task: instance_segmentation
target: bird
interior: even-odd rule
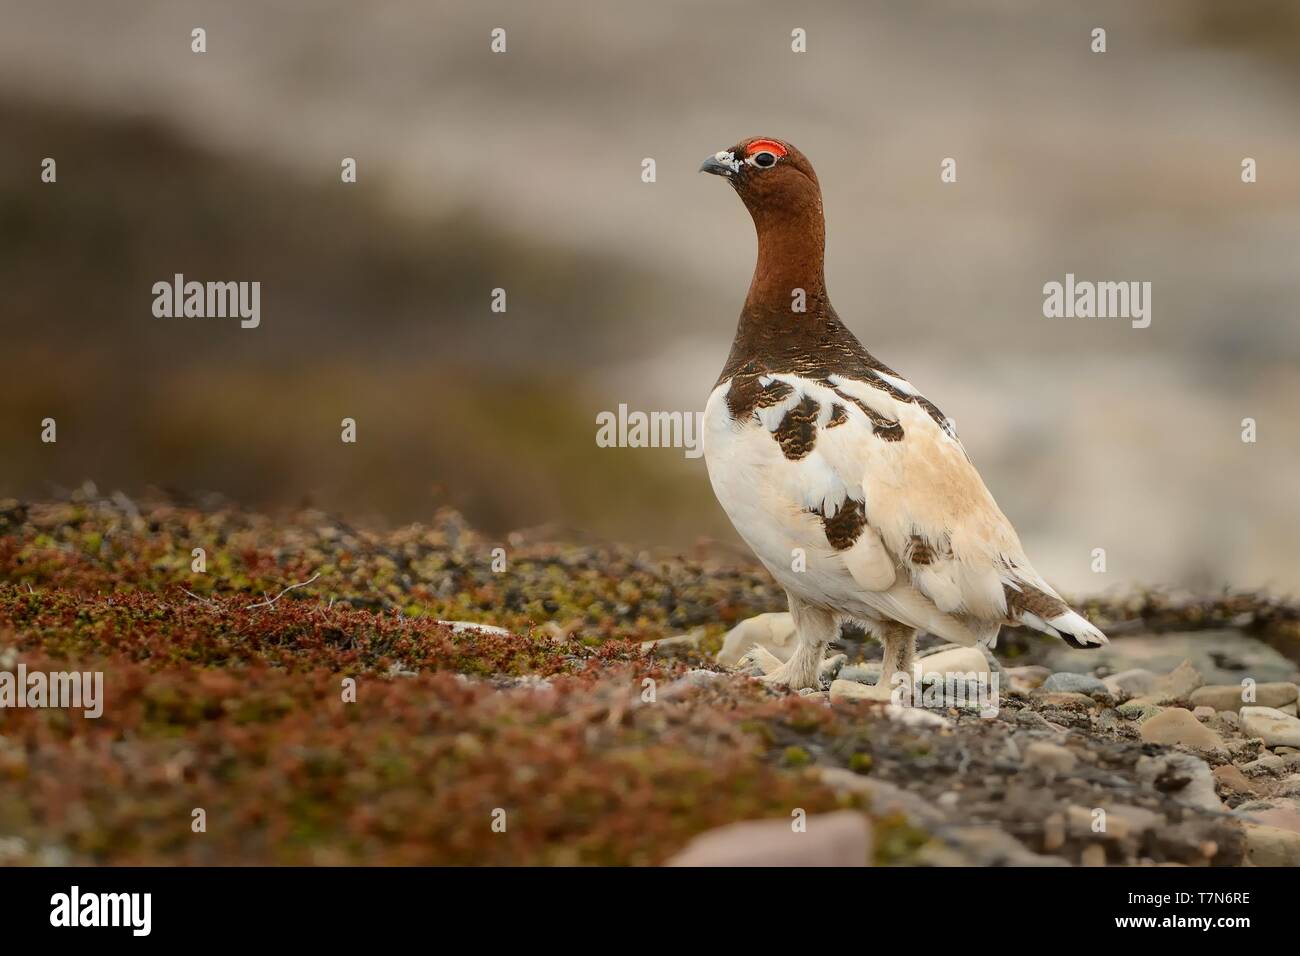
[[[945,414],[907,379],[874,357],[842,322],[829,300],[824,274],[825,222],[820,182],[806,155],[784,140],[755,136],[706,158],[699,170],[727,180],[750,213],[757,236],[757,260],[730,352],[705,408],[701,441],[712,490],[739,535],[785,591],[797,639],[791,656],[760,679],[797,691],[822,687],[826,650],[845,622],[855,622],[883,645],[882,682],[912,671],[919,630],[959,645],[995,647],[1001,625],[1024,625],[1082,649],[1106,645],[1107,637],[1065,601],[1033,568],[1010,521],[999,508]]]

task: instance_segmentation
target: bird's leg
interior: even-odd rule
[[[836,616],[826,609],[814,607],[790,595],[789,603],[796,630],[796,647],[791,657],[777,669],[759,678],[770,684],[788,687],[794,691],[807,688],[820,689],[820,674],[826,644],[837,636],[839,628]]]
[[[884,651],[880,681],[883,686],[893,686],[894,674],[899,673],[906,674],[910,685],[915,657],[917,631],[913,628],[891,622],[879,625],[879,635]],[[910,692],[906,696],[910,698]]]

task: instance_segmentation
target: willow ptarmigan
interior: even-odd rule
[[[703,444],[711,485],[737,531],[786,591],[798,639],[791,658],[763,679],[795,689],[817,686],[825,649],[845,619],[858,622],[885,647],[883,680],[911,669],[918,628],[960,645],[994,644],[1002,623],[1022,623],[1081,648],[1106,644],[1105,635],[1067,605],[1031,566],[1011,525],[980,478],[945,415],[908,381],[873,357],[841,322],[827,296],[824,277],[824,218],[819,182],[808,160],[787,142],[757,137],[707,158],[700,170],[727,178],[750,212],[757,232],[757,263],[730,354],[705,409]]]

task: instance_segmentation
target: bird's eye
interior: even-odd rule
[[[768,168],[774,166],[777,161],[777,156],[773,153],[765,150],[757,153],[752,157],[753,164],[762,168]]]

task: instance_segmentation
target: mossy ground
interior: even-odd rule
[[[485,540],[448,512],[428,526],[369,534],[312,511],[274,520],[229,508],[201,509],[82,495],[49,504],[0,503],[0,669],[103,671],[106,703],[99,720],[62,708],[0,710],[0,852],[7,861],[130,864],[652,864],[662,862],[702,830],[744,819],[810,814],[870,802],[826,786],[818,769],[839,766],[860,774],[916,774],[917,790],[972,762],[994,774],[998,743],[987,726],[953,738],[891,723],[871,711],[776,693],[738,676],[698,682],[683,676],[710,659],[696,651],[672,660],[646,654],[639,643],[699,628],[707,650],[736,620],[781,607],[781,595],[766,576],[750,567],[634,552],[616,547]],[[1206,624],[1253,613],[1255,625],[1294,627],[1295,615],[1285,605],[1229,596],[1193,606]],[[879,862],[907,862],[931,838],[894,813],[877,817]],[[1091,610],[1114,620],[1137,608],[1157,623],[1173,607],[1149,596]],[[481,621],[509,633],[457,632],[439,620]],[[1024,638],[1011,634],[1006,653],[1024,653]],[[206,554],[205,572],[191,570],[196,547]],[[356,680],[355,702],[344,701],[344,678]],[[200,807],[207,818],[204,833],[191,826]]]

